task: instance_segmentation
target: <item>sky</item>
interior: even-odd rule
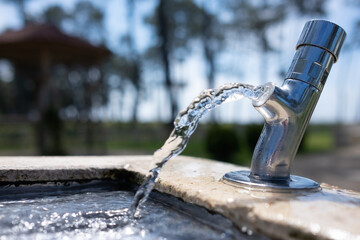
[[[354,30],[355,20],[360,19],[360,6],[355,7],[347,0],[329,0],[327,7],[329,14],[321,19],[328,20],[337,24],[344,28],[348,35],[346,41],[346,49],[341,52],[339,60],[333,67],[312,118],[311,122],[315,123],[324,122],[334,122],[353,123],[360,120],[360,79],[358,79],[360,68],[356,66],[359,61],[359,49],[353,48]],[[256,85],[265,83],[261,68],[263,57],[260,51],[256,51],[256,46],[235,41],[230,47],[232,52],[223,54],[220,60],[220,72],[216,78],[216,85],[239,81],[250,84]],[[272,36],[275,44],[281,38],[281,50],[266,58],[269,67],[267,80],[281,85],[283,80],[278,75],[279,70],[287,70],[294,55],[296,42],[305,23],[310,18],[299,18],[295,16],[289,18],[286,24],[274,29]],[[202,90],[206,88],[205,69],[201,50],[195,48],[194,52],[183,62],[175,64],[173,75],[177,82],[185,83],[185,87],[180,90],[179,99],[180,109],[185,108]],[[146,95],[140,106],[139,117],[141,121],[155,121],[168,120],[169,116],[166,92],[157,86],[162,80],[159,74],[150,74],[145,81],[152,84],[147,84],[146,92],[151,93]],[[105,30],[108,36],[107,43],[108,47],[115,52],[119,50],[119,39],[127,28],[125,19],[126,15],[125,1],[113,0],[100,1],[96,0],[92,2],[105,11]],[[217,118],[225,122],[231,122],[246,123],[255,121],[260,122],[264,120],[254,109],[249,100],[245,99],[237,102],[227,104],[214,111]],[[96,113],[109,119],[129,120],[131,115],[132,95],[131,86],[129,90],[122,94],[114,90],[111,94],[109,106],[100,110]],[[142,51],[153,42],[154,36],[150,29],[144,24],[143,17],[151,12],[155,6],[155,0],[148,0],[137,3],[135,34],[137,38],[137,48]],[[21,24],[17,15],[15,7],[8,3],[0,2],[0,33],[7,28],[19,28]],[[75,2],[71,0],[31,0],[26,6],[27,10],[32,13],[40,12],[49,5],[58,4],[70,10]],[[222,69],[230,70],[231,74]]]

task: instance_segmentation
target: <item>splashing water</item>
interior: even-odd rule
[[[225,84],[216,89],[208,89],[203,91],[198,97],[193,100],[187,108],[179,113],[174,122],[174,129],[162,147],[155,152],[153,157],[152,166],[146,179],[137,191],[130,209],[131,214],[137,217],[139,216],[141,207],[147,199],[150,193],[153,189],[158,179],[158,176],[162,168],[170,158],[177,156],[185,149],[190,137],[195,130],[202,116],[209,111],[224,103],[241,99],[246,97],[254,101],[258,101],[269,94],[272,90],[271,85],[267,84],[256,87],[255,86],[239,83],[233,83],[231,84]]]
[[[117,181],[107,180],[95,180],[85,183],[67,182],[66,184],[52,183],[16,186],[12,185],[0,188],[0,240],[26,240],[30,239],[43,240],[64,239],[79,240],[94,239],[119,240],[145,240],[172,239],[176,240],[193,239],[225,240],[240,239],[259,239],[252,236],[245,235],[242,228],[240,232],[229,220],[218,214],[210,213],[204,209],[184,202],[170,196],[155,193],[146,203],[142,219],[136,219],[129,215],[127,207],[134,198],[133,187],[126,179],[118,179]]]

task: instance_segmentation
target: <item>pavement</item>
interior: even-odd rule
[[[359,144],[339,149],[335,149],[332,151],[327,153],[311,154],[304,154],[296,157],[292,165],[292,174],[298,175],[310,178],[321,183],[327,183],[342,188],[360,192],[360,144]]]

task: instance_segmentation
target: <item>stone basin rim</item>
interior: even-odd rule
[[[171,159],[164,169],[160,176],[160,180],[156,186],[157,190],[174,196],[186,201],[224,215],[240,228],[245,226],[271,238],[286,239],[302,239],[306,238],[319,239],[360,239],[360,223],[350,219],[360,219],[360,193],[340,189],[332,186],[322,185],[323,190],[317,193],[301,194],[294,196],[287,194],[274,195],[274,193],[254,193],[227,185],[219,181],[224,174],[229,171],[246,170],[247,168],[206,159],[181,156],[175,159]],[[66,181],[99,179],[110,178],[115,179],[127,173],[130,180],[139,183],[148,172],[152,156],[79,156],[57,157],[0,157],[0,183],[31,183],[57,180]],[[173,174],[176,170],[177,174]]]

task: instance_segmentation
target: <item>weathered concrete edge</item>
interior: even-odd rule
[[[123,169],[103,168],[95,169],[97,168],[91,168],[87,169],[61,169],[63,170],[47,169],[26,170],[24,169],[20,170],[16,169],[4,170],[0,170],[0,185],[13,184],[27,184],[47,182],[61,182],[76,181],[93,180],[112,179],[114,180],[122,178],[128,178],[127,176],[131,173],[133,173]],[[11,178],[6,177],[9,174]]]
[[[189,194],[185,191],[182,191],[170,184],[159,183],[155,188],[160,192],[172,195],[185,201],[186,202],[200,206],[217,213],[221,214],[230,220],[240,230],[244,227],[268,237],[271,239],[296,240],[302,239],[311,240],[320,240],[337,239],[323,233],[314,234],[310,230],[288,223],[273,221],[270,219],[263,218],[255,213],[254,212],[252,207],[247,205],[241,206],[228,206],[225,204],[213,204],[211,200],[202,199],[198,196]],[[352,237],[348,239],[356,239]]]
[[[43,182],[66,181],[82,180],[103,179],[117,179],[123,177],[122,175],[131,173],[141,179],[145,174],[146,168],[141,166],[139,159],[144,159],[146,163],[152,158],[149,156],[127,156],[123,157],[113,156],[78,156],[74,157],[0,157],[0,183],[21,183]]]
[[[69,181],[87,179],[99,179],[110,178],[115,179],[120,177],[119,174],[133,173],[135,177],[133,180],[138,181],[144,177],[148,170],[147,166],[151,160],[151,156],[127,156],[123,157],[113,156],[93,157],[12,157],[6,157],[0,158],[0,182],[30,182],[53,181]],[[282,221],[275,221],[254,211],[255,206],[243,204],[227,204],[223,202],[218,202],[207,195],[195,190],[199,186],[189,186],[189,180],[196,179],[196,176],[187,176],[187,181],[181,183],[173,176],[175,171],[172,167],[176,168],[177,175],[185,174],[176,163],[182,163],[186,170],[195,168],[188,163],[198,162],[201,165],[205,165],[210,168],[213,164],[215,169],[222,168],[221,171],[229,171],[242,169],[241,167],[202,159],[186,157],[181,157],[169,164],[170,168],[164,170],[160,180],[156,187],[159,191],[176,196],[188,202],[204,207],[208,209],[222,214],[230,219],[240,228],[245,225],[268,236],[283,239],[307,239],[311,238],[322,239],[347,239],[345,238],[333,238],[329,232],[319,232],[315,234],[310,230],[290,222]],[[199,180],[206,184],[214,184],[221,188],[215,190],[219,193],[222,189],[234,191],[234,189],[228,186],[224,186],[212,177],[210,178],[204,178],[200,176]],[[349,234],[352,239],[358,239],[358,236]],[[215,178],[219,178],[217,174]]]

